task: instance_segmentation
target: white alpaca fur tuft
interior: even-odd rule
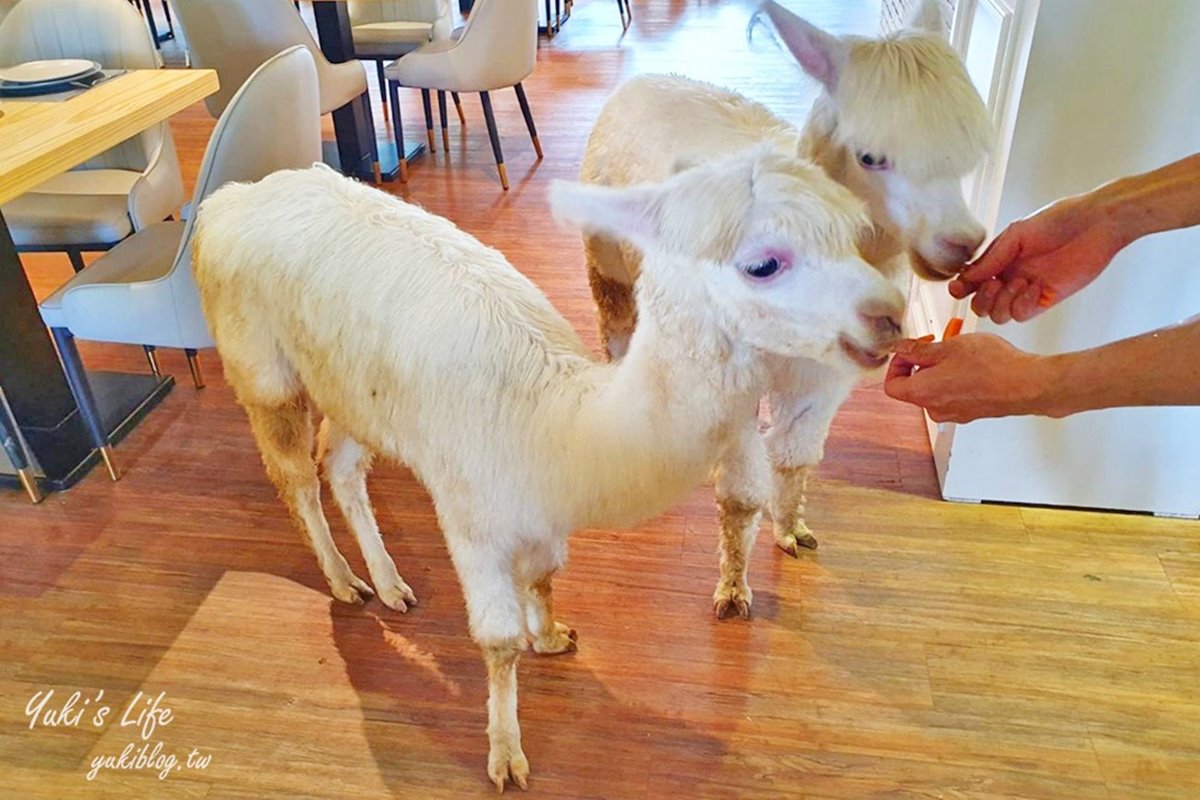
[[[489,775],[501,790],[509,778],[523,786],[528,772],[516,712],[516,661],[529,642],[539,654],[574,649],[574,632],[553,619],[550,576],[565,563],[567,534],[580,527],[629,525],[663,510],[705,479],[723,453],[757,437],[753,407],[767,386],[768,362],[782,356],[827,358],[846,337],[882,349],[895,337],[870,325],[870,314],[898,313],[903,298],[852,252],[857,228],[867,222],[859,202],[810,165],[769,149],[739,154],[678,173],[660,185],[618,189],[565,185],[554,188],[556,215],[611,235],[628,233],[632,219],[647,259],[637,293],[643,322],[620,366],[591,361],[575,332],[536,287],[498,253],[436,216],[322,167],[274,174],[255,184],[223,186],[201,205],[194,248],[195,272],[204,310],[238,401],[245,409],[269,476],[315,552],[335,598],[360,603],[372,594],[401,611],[417,600],[383,546],[366,491],[366,474],[375,453],[408,464],[430,492],[465,596],[471,632],[484,651],[489,677]],[[312,411],[325,415],[321,463],[334,496],[362,550],[375,589],[353,574],[329,535],[313,460]],[[726,249],[698,235],[686,211],[695,196],[706,196],[708,220],[737,239]],[[769,280],[747,276],[743,255],[759,264],[767,251],[789,263]]]
[[[801,132],[739,93],[678,76],[641,75],[620,86],[605,104],[588,140],[581,171],[583,181],[611,188],[664,179],[677,163],[704,164],[718,154],[765,149],[804,156],[866,203],[873,225],[858,238],[859,253],[900,289],[906,291],[913,272],[942,280],[959,270],[985,233],[965,205],[960,182],[985,154],[993,139],[988,114],[958,57],[944,39],[945,17],[937,0],[923,0],[908,29],[878,39],[833,36],[772,2],[759,10],[803,69],[824,88]],[[770,507],[778,546],[791,554],[817,543],[804,522],[806,476],[821,459],[829,424],[867,365],[878,362],[851,345],[817,357],[779,358],[772,362],[768,395],[772,425],[766,436],[770,462],[760,442],[745,440],[726,453],[717,472],[716,491],[721,520],[721,575],[714,597],[716,612],[750,613],[751,592],[746,580],[747,542],[752,542],[760,508]],[[593,230],[584,236],[590,283],[598,306],[602,337],[610,359],[622,358],[640,321],[641,251]],[[718,243],[733,233],[706,221],[707,196],[691,198],[692,237]],[[770,497],[760,496],[748,474],[774,472]],[[876,320],[882,331],[900,318]]]

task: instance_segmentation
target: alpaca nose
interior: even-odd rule
[[[871,300],[859,307],[860,318],[876,338],[882,347],[889,345],[899,338],[902,330],[902,320],[904,312],[902,305],[886,300]]]
[[[975,253],[986,235],[981,231],[971,231],[938,237],[936,241],[939,248],[949,256],[952,261],[965,264]]]

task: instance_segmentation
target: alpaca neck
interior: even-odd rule
[[[668,287],[656,276],[664,271],[644,268],[637,287],[638,324],[627,354],[618,365],[598,367],[572,421],[572,464],[579,465],[580,476],[592,485],[574,490],[582,504],[573,511],[577,525],[626,525],[659,513],[706,478],[739,418],[754,412],[758,398],[767,389],[763,359],[748,348],[734,344],[723,334],[715,306],[698,280]],[[687,275],[696,272],[681,265],[670,274]]]

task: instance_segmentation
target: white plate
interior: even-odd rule
[[[0,80],[12,83],[30,84],[72,79],[96,71],[100,66],[95,62],[83,59],[57,59],[33,61],[6,68],[0,69]]]

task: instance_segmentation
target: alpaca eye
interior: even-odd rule
[[[865,152],[860,152],[857,156],[858,162],[864,169],[873,170],[881,170],[888,169],[890,165],[886,156],[872,154]]]
[[[779,271],[781,266],[779,260],[773,257],[762,261],[747,265],[742,265],[740,268],[743,273],[752,278],[761,280],[768,278],[774,275]]]

